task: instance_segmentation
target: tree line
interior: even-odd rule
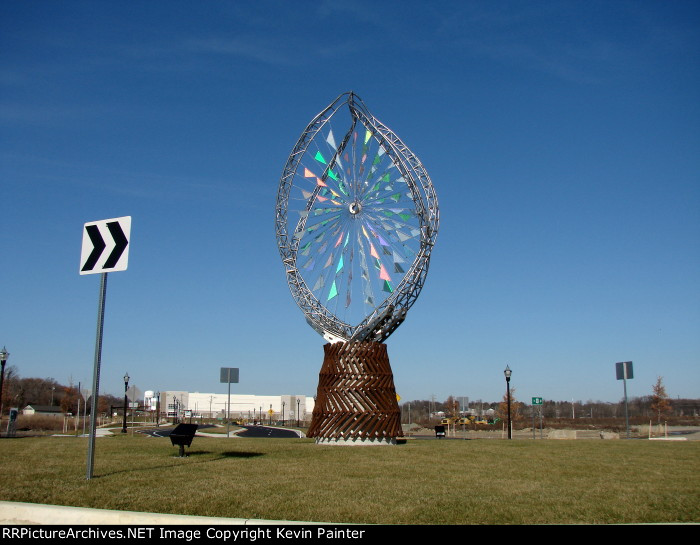
[[[1,397],[2,414],[6,416],[11,408],[18,408],[20,411],[28,405],[51,406],[59,407],[63,413],[77,414],[80,406],[80,414],[84,414],[87,404],[87,415],[90,411],[91,401],[91,396],[85,397],[78,387],[72,383],[66,386],[61,384],[52,378],[24,378],[20,376],[15,366],[10,366],[5,370],[5,374]],[[124,404],[123,399],[107,394],[100,394],[98,401],[98,413],[108,413],[112,406],[121,408]]]
[[[593,401],[557,401],[544,399],[541,406],[533,406],[518,400],[515,388],[511,388],[510,410],[512,421],[526,421],[532,418],[533,410],[538,417],[541,408],[543,418],[551,419],[608,418],[625,418],[625,399],[615,402]],[[700,399],[670,398],[666,392],[662,377],[658,377],[657,382],[653,385],[651,394],[629,398],[627,404],[628,416],[632,418],[642,418],[661,423],[664,418],[677,417],[700,417]],[[442,413],[448,417],[459,417],[465,408],[462,404],[461,398],[450,396],[445,401],[425,400],[408,401],[401,404],[402,423],[415,423],[432,425],[442,417],[437,413]],[[476,416],[492,415],[501,420],[507,419],[508,401],[505,393],[503,399],[496,401],[470,400],[468,408],[470,413]]]

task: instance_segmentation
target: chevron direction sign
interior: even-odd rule
[[[90,222],[84,225],[80,266],[80,275],[123,271],[127,269],[128,261],[128,251],[131,223],[131,216]]]

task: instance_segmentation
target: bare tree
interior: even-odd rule
[[[671,412],[671,404],[662,381],[662,377],[659,376],[656,383],[653,387],[653,394],[651,397],[651,403],[650,408],[657,414],[657,423],[660,424],[662,416],[667,417]]]
[[[78,401],[80,398],[80,404],[84,405],[84,400],[78,389],[72,386],[66,387],[62,387],[63,392],[63,396],[60,403],[60,406],[63,412],[76,414],[78,407]]]
[[[522,411],[524,404],[516,400],[515,395],[516,388],[510,388],[510,408],[511,420],[514,422],[518,422],[523,418]],[[504,394],[503,399],[498,405],[496,412],[499,419],[507,421],[508,417],[508,394]]]
[[[445,403],[445,410],[446,414],[453,418],[459,418],[460,414],[460,405],[458,400],[454,396],[449,396]]]

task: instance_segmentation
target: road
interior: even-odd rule
[[[295,431],[286,429],[262,426],[241,426],[245,428],[245,430],[238,433],[238,437],[259,437],[282,438],[298,438],[299,434]]]
[[[299,438],[298,432],[291,430],[273,427],[259,426],[248,425],[250,426],[239,426],[245,429],[235,434],[239,437],[248,438],[254,437],[277,438]],[[166,428],[154,428],[139,430],[137,432],[153,437],[168,437],[175,427],[168,427]],[[198,432],[203,431],[214,426],[198,426]],[[226,437],[223,433],[220,437]]]
[[[137,430],[135,432],[154,437],[169,437],[170,433],[176,428],[173,425],[168,427],[148,428]],[[214,427],[210,425],[199,425],[197,429],[198,432],[206,429]]]

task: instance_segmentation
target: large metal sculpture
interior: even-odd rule
[[[432,183],[422,163],[393,132],[373,116],[355,93],[349,92],[341,95],[313,119],[302,133],[288,158],[281,177],[276,202],[276,235],[290,290],[310,325],[327,340],[314,411],[307,435],[323,443],[364,444],[391,444],[401,435],[400,415],[385,341],[403,321],[423,287],[439,223],[438,203]]]

